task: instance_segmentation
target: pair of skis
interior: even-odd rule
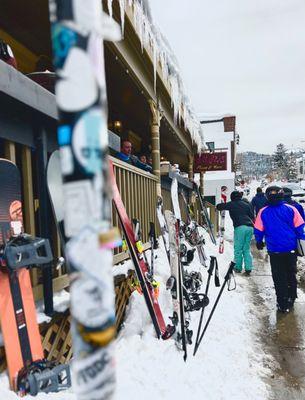
[[[187,216],[187,223],[184,227],[184,233],[186,241],[193,247],[196,247],[200,262],[205,268],[206,266],[207,257],[204,250],[205,239],[199,234],[199,226],[195,220],[193,219],[193,215],[184,193],[182,190],[181,194],[185,205]]]
[[[125,238],[132,261],[134,265],[139,283],[151,318],[158,338],[167,339],[173,335],[174,331],[174,327],[170,325],[166,325],[164,319],[157,297],[156,297],[152,279],[150,275],[149,267],[145,261],[143,253],[137,246],[137,242],[131,221],[128,216],[117,186],[112,163],[110,161],[110,170],[111,184],[113,195],[113,202],[117,211],[122,230]]]
[[[224,253],[224,241],[225,223],[225,219],[226,211],[224,210],[220,212],[220,216],[219,233],[219,253],[222,254]],[[221,189],[221,203],[226,203],[227,201],[227,195],[226,190],[227,192],[227,188],[226,186],[222,186]]]
[[[212,225],[204,199],[197,184],[194,181],[193,186],[194,184],[194,190],[196,194],[199,201],[200,206],[200,210],[204,226],[207,231],[208,232],[211,239],[212,243],[216,245],[216,239],[214,234],[213,225]]]

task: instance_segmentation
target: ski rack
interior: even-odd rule
[[[34,361],[29,367],[24,367],[18,374],[16,385],[16,391],[21,396],[28,394],[35,396],[40,392],[47,393],[63,391],[71,387],[71,375],[69,365],[45,360]]]

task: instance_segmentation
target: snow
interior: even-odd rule
[[[225,290],[196,356],[192,356],[193,345],[188,347],[188,359],[186,363],[183,361],[182,352],[178,350],[173,340],[162,341],[156,339],[153,327],[142,296],[136,290],[132,295],[127,310],[125,322],[117,340],[116,357],[117,363],[117,391],[116,400],[127,400],[133,398],[142,398],[146,400],[164,399],[213,400],[219,399],[226,400],[263,400],[268,398],[268,389],[264,380],[268,372],[262,360],[267,358],[251,327],[256,328],[256,316],[251,313],[251,300],[246,278],[236,275],[237,290],[229,292]],[[156,278],[160,283],[160,294],[159,301],[165,317],[172,315],[172,302],[170,294],[165,290],[165,283],[169,275],[169,267],[161,238],[159,239],[160,247],[157,251],[156,267]],[[207,234],[205,233],[207,255],[217,255],[219,263],[221,283],[233,256],[232,244],[226,240],[224,254],[219,256],[217,247],[212,244]],[[38,394],[36,400],[77,400],[71,391],[55,394]],[[0,399],[16,400],[17,396],[8,390],[8,380],[4,372],[0,377]],[[220,288],[215,288],[212,279],[209,292],[210,304],[206,309],[204,318],[206,321]],[[195,252],[195,260],[187,269],[201,271],[204,280],[202,291],[203,293],[208,274],[200,264]],[[191,325],[195,337],[200,313],[195,311],[191,316]],[[226,226],[225,239],[231,239],[233,229],[230,219],[226,217]],[[116,268],[115,274],[126,273],[132,266],[130,260],[123,265]],[[27,395],[26,400],[33,399]]]

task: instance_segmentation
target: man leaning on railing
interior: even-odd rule
[[[121,151],[116,154],[117,158],[118,158],[123,161],[136,167],[146,171],[152,173],[152,167],[140,161],[137,156],[131,154],[132,150],[132,145],[130,141],[126,140],[124,140],[121,145]]]

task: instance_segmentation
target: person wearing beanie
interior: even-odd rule
[[[257,215],[260,209],[264,207],[267,203],[267,199],[265,196],[261,187],[257,187],[256,191],[256,195],[253,198],[251,202],[253,208],[255,213],[255,215]]]
[[[242,200],[243,193],[238,191],[233,191],[230,196],[231,201],[226,203],[221,203],[217,204],[217,210],[222,211],[227,210],[233,222],[234,228],[234,260],[236,264],[235,269],[236,272],[242,272],[243,266],[244,266],[247,275],[250,275],[253,267],[253,264],[250,246],[253,233],[253,227],[254,215],[252,206],[249,202]]]
[[[293,193],[291,189],[287,187],[283,187],[284,196],[284,200],[286,203],[291,205],[295,207],[299,212],[304,221],[305,221],[305,215],[304,210],[301,204],[300,204],[296,201],[292,199],[292,195]]]
[[[277,186],[272,186],[267,188],[266,193],[268,204],[263,208],[259,212],[255,222],[254,232],[258,250],[262,250],[264,246],[264,238],[270,258],[271,270],[276,294],[278,311],[286,313],[292,308],[297,297],[296,262],[297,264],[297,240],[301,239],[305,240],[305,224],[303,219],[297,209],[284,201],[284,192],[282,188]]]

